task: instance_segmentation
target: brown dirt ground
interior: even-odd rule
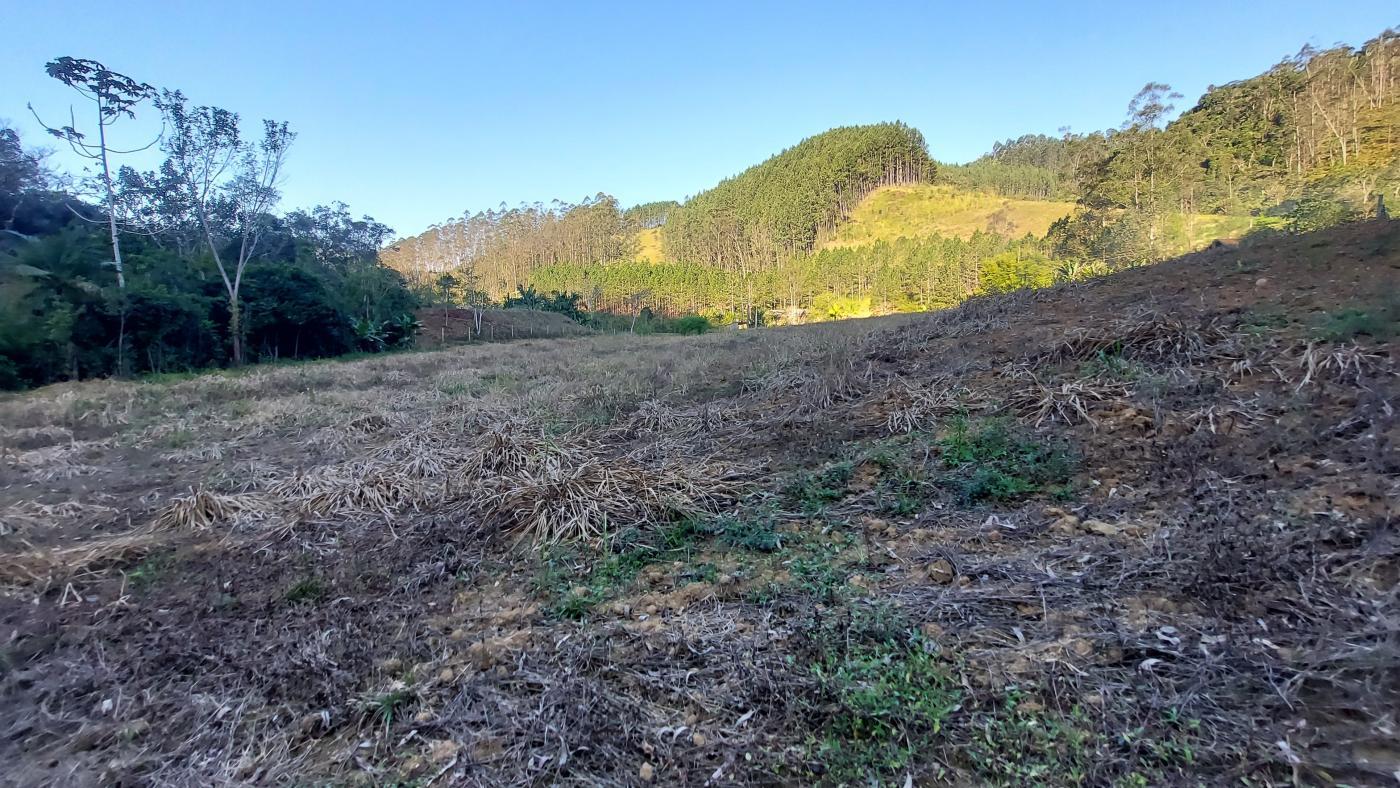
[[[0,400],[0,764],[0,785],[869,784],[1394,784],[1400,685],[1400,389],[1393,335],[1400,281],[1400,223],[1368,223],[1301,237],[1263,237],[1091,281],[973,301],[946,313],[690,338],[589,337],[455,348],[359,361],[257,369],[174,382],[65,384]],[[1062,445],[1077,459],[1067,481],[974,502],[967,491],[992,460],[956,465],[953,446],[962,424],[1002,424],[1019,439],[1007,463]],[[534,521],[498,504],[508,477],[547,515],[568,519],[584,498],[632,515],[627,523],[586,512],[601,537],[546,547],[516,539]],[[519,445],[599,481],[583,496],[480,467]],[[678,529],[662,507],[640,503],[664,483],[693,493],[700,531]],[[1371,333],[1327,334],[1350,320]]]

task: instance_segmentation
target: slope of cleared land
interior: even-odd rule
[[[858,246],[933,235],[968,238],[975,232],[995,230],[1011,237],[1020,237],[1028,234],[1043,238],[1053,222],[1072,213],[1077,208],[1073,203],[1009,198],[986,192],[968,190],[941,184],[908,185],[879,188],[862,201],[831,238],[820,244],[824,248]],[[1169,214],[1163,224],[1164,243],[1168,248],[1185,251],[1198,249],[1217,239],[1238,239],[1254,225],[1250,216]]]
[[[902,237],[911,238],[938,235],[967,238],[977,231],[989,231],[994,215],[998,215],[1003,234],[1019,237],[1029,233],[1038,237],[1044,236],[1053,222],[1072,213],[1075,207],[1073,203],[1008,198],[985,192],[971,191],[939,183],[878,188],[861,202],[833,236],[821,245],[826,248],[867,245],[881,240],[890,242]]]
[[[1400,764],[1392,727],[1400,699],[1397,368],[1394,343],[1400,287],[1400,222],[1292,238],[1263,238],[1088,282],[973,301],[945,313],[697,337],[529,340],[151,383],[109,381],[57,386],[0,400],[5,459],[0,474],[1,784],[870,784],[1385,784]]]
[[[637,233],[637,251],[634,259],[643,262],[658,263],[669,262],[664,252],[662,236],[663,228],[658,226],[653,228],[644,228]]]

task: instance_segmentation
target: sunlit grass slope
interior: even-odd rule
[[[661,227],[641,229],[637,235],[637,248],[636,261],[643,262],[659,263],[667,261],[663,251]]]
[[[1009,222],[1011,234],[1018,237],[1028,233],[1042,237],[1054,221],[1071,213],[1075,207],[1072,203],[1007,198],[988,193],[963,190],[949,185],[916,185],[883,187],[867,197],[833,236],[824,242],[823,247],[858,246],[905,237],[916,237],[934,235],[968,237],[978,230],[987,230],[995,220]]]
[[[1072,213],[1077,207],[1070,202],[1018,199],[941,184],[881,187],[870,194],[832,236],[823,240],[818,248],[858,247],[884,241],[937,235],[969,238],[974,232],[994,230],[1018,238],[1028,233],[1043,238],[1053,222]],[[1163,252],[1178,253],[1202,248],[1214,240],[1241,238],[1256,220],[1246,216],[1170,214],[1161,225]],[[636,260],[640,262],[670,262],[663,251],[662,228],[650,228],[638,232]]]

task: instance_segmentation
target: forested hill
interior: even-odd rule
[[[718,322],[763,322],[819,319],[944,306],[978,293],[1030,286],[1158,261],[1222,238],[1263,230],[1305,231],[1373,214],[1379,194],[1400,205],[1400,35],[1387,30],[1359,48],[1304,49],[1257,76],[1211,88],[1177,117],[1177,105],[1186,100],[1164,83],[1150,83],[1130,99],[1120,128],[1054,137],[1034,133],[993,145],[990,153],[966,165],[938,165],[930,159],[921,133],[900,122],[838,128],[803,141],[681,203],[654,203],[626,210],[604,194],[577,204],[533,205],[457,218],[385,250],[383,259],[450,301],[498,299],[520,285],[579,294],[586,310],[699,312]]]
[[[919,182],[931,178],[936,173],[921,132],[899,122],[838,128],[812,137],[686,201],[670,213],[663,238],[670,258],[730,267],[776,261],[812,250],[821,232],[833,230],[870,192],[881,186]]]
[[[637,233],[665,225],[664,242],[667,257],[731,270],[760,267],[812,249],[821,233],[831,231],[870,191],[885,185],[927,181],[936,171],[920,133],[901,122],[833,129],[805,140],[682,204],[658,201],[623,211],[615,199],[603,193],[575,205],[557,202],[463,215],[392,245],[381,255],[387,264],[418,278],[434,279],[449,271],[466,290],[499,298],[546,266],[582,265],[631,259],[636,255]]]
[[[1112,207],[1211,214],[1286,213],[1295,199],[1326,197],[1356,208],[1376,192],[1400,189],[1400,103],[1400,34],[1389,29],[1357,49],[1345,46],[1320,51],[1307,47],[1258,76],[1212,87],[1173,122],[1164,123],[1182,97],[1163,84],[1151,83],[1130,103],[1128,120],[1121,128],[1060,137],[1032,134],[994,144],[990,153],[967,165],[944,166],[940,175],[945,182],[970,188],[990,188],[1007,195],[1081,200],[1089,208]]]

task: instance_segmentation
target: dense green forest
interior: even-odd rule
[[[947,305],[977,292],[1067,278],[1160,260],[1188,248],[1194,239],[1182,227],[1206,225],[1305,230],[1372,214],[1378,194],[1400,203],[1400,55],[1395,31],[1387,31],[1359,48],[1305,49],[1258,76],[1209,89],[1193,106],[1176,116],[1180,96],[1166,84],[1151,83],[1129,101],[1122,127],[1089,133],[1031,134],[994,144],[990,153],[966,165],[934,164],[918,131],[898,123],[835,129],[807,140],[681,203],[651,204],[624,211],[606,194],[577,205],[530,206],[453,220],[386,250],[385,259],[396,268],[429,279],[452,270],[452,281],[472,284],[444,297],[489,299],[525,282],[540,289],[577,292],[590,310],[703,313],[718,321],[803,320]],[[1012,198],[1071,201],[1078,209],[1040,238],[1016,238],[991,220],[983,238],[961,239],[895,231],[884,242],[838,250],[820,247],[859,202],[880,186],[931,181]],[[635,260],[636,231],[659,226],[667,261],[648,263]],[[1208,217],[1248,217],[1213,223]],[[960,275],[945,272],[955,259]]]
[[[410,343],[417,326],[411,312],[418,303],[401,274],[379,263],[378,253],[393,231],[369,217],[355,218],[343,203],[275,214],[283,165],[296,135],[283,123],[263,122],[249,139],[237,114],[214,106],[192,106],[179,91],[161,91],[110,71],[94,61],[61,58],[48,64],[48,73],[78,91],[82,111],[70,125],[49,129],[54,138],[93,163],[94,175],[77,180],[50,169],[44,151],[8,127],[0,127],[0,388],[21,388],[60,380],[109,375],[172,372],[266,360],[328,356],[358,350],[373,351]],[[117,153],[106,146],[107,129],[147,111],[162,114],[166,131],[152,143],[166,155],[159,169],[144,172],[117,163]]]

